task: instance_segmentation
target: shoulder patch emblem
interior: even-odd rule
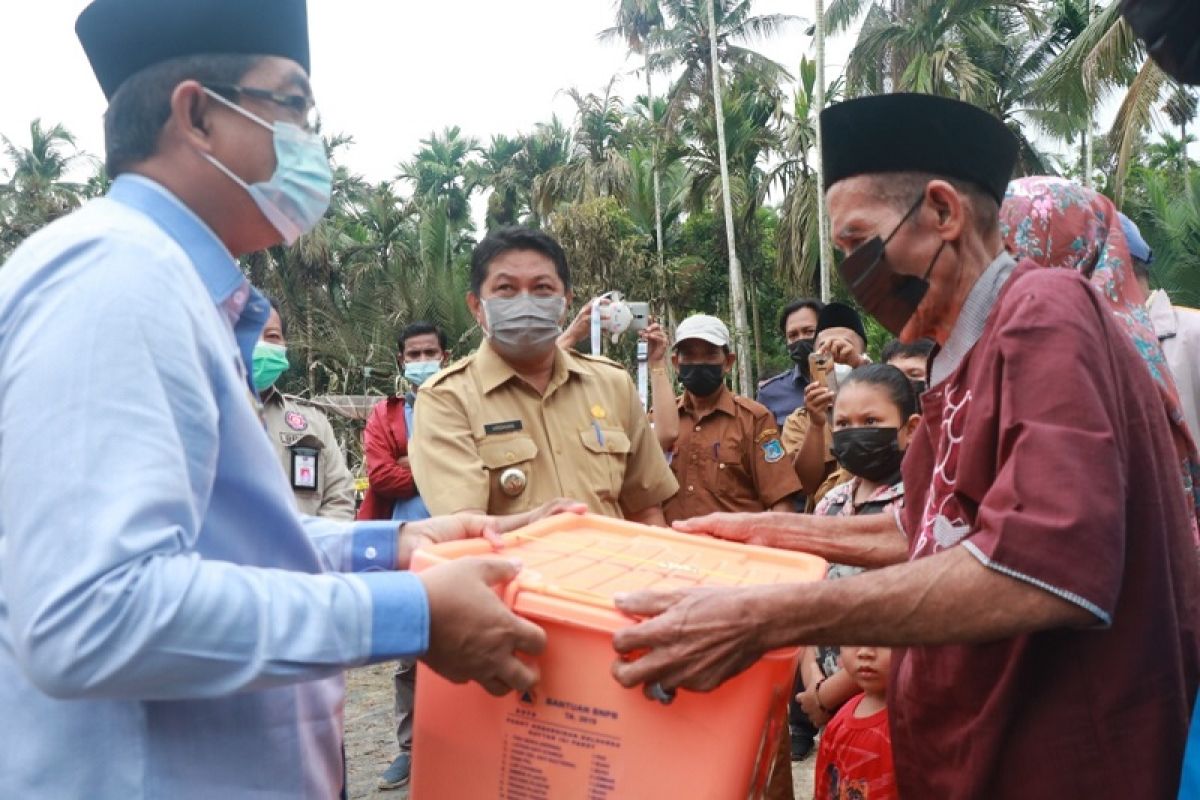
[[[767,439],[780,436],[777,427],[770,427],[765,429],[757,436],[756,441],[760,443]]]
[[[784,458],[785,452],[780,440],[777,438],[773,438],[761,445],[766,463],[776,463]]]
[[[285,414],[284,420],[290,429],[297,431],[305,431],[308,427],[308,422],[306,417],[302,414],[296,411],[290,411]]]

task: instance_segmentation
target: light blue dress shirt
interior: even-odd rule
[[[0,798],[331,798],[342,784],[342,670],[349,665],[422,654],[428,645],[428,605],[422,586],[414,576],[390,571],[397,554],[394,522],[347,525],[301,517],[257,414],[245,367],[270,308],[256,291],[233,324],[221,308],[246,283],[236,263],[212,231],[162,186],[140,177],[121,176],[108,194],[29,239],[0,270],[0,731]]]

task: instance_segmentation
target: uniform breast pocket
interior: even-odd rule
[[[631,450],[631,441],[623,430],[592,427],[580,432],[580,437],[587,456],[584,467],[586,477],[599,496],[613,502],[618,501],[626,470],[626,463]]]
[[[535,478],[531,466],[538,453],[537,445],[529,436],[518,435],[495,440],[487,439],[478,444],[480,458],[489,474],[490,490],[489,512],[494,513],[505,510],[515,510],[531,504],[537,490],[530,490],[531,483]]]
[[[741,460],[722,460],[717,463],[716,469],[717,473],[716,484],[719,495],[732,500],[745,501],[754,499],[757,494],[755,488],[753,475],[747,470]]]

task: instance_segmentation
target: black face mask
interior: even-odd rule
[[[679,375],[682,385],[695,396],[706,397],[714,393],[723,385],[724,371],[723,364],[681,364],[679,368]]]
[[[899,449],[897,428],[859,427],[839,430],[833,433],[832,452],[843,468],[861,478],[875,482],[893,481],[899,474],[904,453]]]
[[[839,266],[840,276],[858,303],[897,338],[929,290],[928,278],[945,244],[945,240],[938,248],[923,277],[897,272],[887,262],[885,247],[925,200],[923,194],[909,210],[885,240],[877,236],[855,249]]]
[[[801,367],[803,372],[807,373],[809,356],[813,353],[815,346],[815,338],[799,339],[788,345],[788,351],[793,362]]]

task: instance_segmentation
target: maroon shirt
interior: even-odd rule
[[[1166,413],[1147,368],[1094,289],[1073,271],[1041,269],[1028,262],[1017,267],[997,297],[977,342],[968,341],[962,363],[923,398],[924,421],[909,446],[903,469],[907,498],[903,519],[913,560],[955,545],[967,547],[985,566],[1053,592],[1096,616],[1095,627],[1054,630],[981,645],[896,649],[889,697],[896,770],[901,796],[912,798],[1174,798],[1200,666],[1197,632],[1197,559]]]

